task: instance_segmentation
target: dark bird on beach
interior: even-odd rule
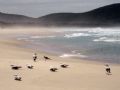
[[[52,59],[46,56],[44,56],[44,59],[46,60],[50,60]]]
[[[111,69],[109,65],[107,63],[105,66],[106,73],[107,75],[111,75]]]
[[[59,65],[63,68],[66,68],[70,65],[64,64]]]
[[[50,71],[55,72],[59,69],[56,68],[50,68]]]
[[[16,70],[21,69],[19,68],[23,68],[21,66],[13,65],[11,65],[11,69]]]
[[[15,76],[14,79],[14,80],[21,81],[22,77],[18,76],[20,75],[13,75]]]
[[[28,69],[33,69],[34,66],[32,65],[26,64],[28,65],[26,65]]]

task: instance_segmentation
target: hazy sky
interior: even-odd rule
[[[45,15],[52,13],[61,12],[75,12],[76,14],[76,12],[80,13],[78,12],[83,12],[91,10],[102,6],[114,3],[120,3],[120,0],[0,0],[0,11],[6,13],[10,13],[19,14],[35,17],[37,17]]]

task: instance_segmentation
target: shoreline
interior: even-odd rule
[[[41,48],[38,49],[33,47],[30,47],[32,46],[34,46],[32,45],[31,46],[29,47],[26,46],[26,44],[29,44],[33,44],[28,41],[18,40],[16,41],[20,42],[18,41],[23,42],[25,43],[23,44],[18,48],[22,47],[21,48],[29,49],[27,50],[37,51],[38,53],[42,53],[51,55],[57,57],[65,59],[72,59],[76,61],[76,60],[80,61],[78,60],[82,61],[96,63],[105,64],[109,63],[107,64],[116,65],[120,65],[120,63],[115,62],[106,60],[106,59],[103,60],[99,58],[100,59],[92,59],[87,57],[87,56],[80,54],[81,55],[77,54],[72,54],[64,53],[62,54],[58,53],[60,54],[57,53],[43,50],[39,49]],[[37,47],[38,47],[38,46],[37,45]]]
[[[80,59],[80,60],[69,58],[61,58],[57,56],[50,53],[40,51],[36,51],[28,48],[22,47],[20,46],[29,43],[22,41],[18,41],[13,38],[9,38],[9,31],[6,31],[6,34],[4,31],[4,34],[0,32],[0,35],[2,35],[0,39],[0,53],[1,51],[0,58],[1,56],[0,62],[1,60],[0,67],[0,73],[1,71],[0,77],[1,83],[0,81],[0,86],[1,90],[115,90],[113,89],[118,90],[120,89],[120,84],[119,86],[120,81],[119,77],[120,75],[120,71],[119,73],[120,67],[120,65],[114,64],[110,64],[111,69],[112,71],[112,75],[106,75],[104,67],[104,63],[97,62],[84,60]],[[19,70],[12,70],[10,66],[11,65],[19,65],[23,67]],[[22,81],[15,81],[13,76],[17,74],[20,75],[22,77]],[[37,62],[35,62],[32,60],[32,56],[34,52],[36,52],[38,56],[38,58]],[[52,72],[49,70],[51,66],[59,68],[57,72]],[[26,67],[26,64],[30,64],[34,66],[34,68],[30,70]],[[67,64],[70,66],[67,68],[61,68],[60,65],[62,64]],[[43,56],[47,56],[51,58],[52,60],[45,61],[43,57]],[[10,32],[12,34],[11,35],[23,33],[21,30],[21,33],[19,32],[14,33]],[[36,32],[32,31],[30,32],[34,32],[35,33]]]
[[[34,51],[40,53],[42,53],[50,55],[61,58],[66,59],[72,59],[76,61],[78,60],[79,61],[83,61],[87,62],[98,63],[102,64],[107,63],[114,65],[120,65],[119,63],[109,62],[102,60],[102,62],[100,58],[99,60],[101,61],[99,61],[96,59],[92,59],[85,57],[87,58],[83,58],[79,56],[79,58],[77,57],[72,56],[68,57],[62,57],[60,56],[68,53],[64,53],[60,55],[56,54],[58,53],[53,53],[49,52],[39,49],[37,51],[37,48],[27,47],[26,48],[26,44],[33,44],[31,42],[23,40],[18,40],[18,38],[14,37],[15,34],[22,35],[22,34],[25,35],[23,34],[27,35],[36,36],[41,35],[45,36],[43,35],[54,35],[55,33],[58,34],[58,32],[54,32],[50,30],[49,30],[46,28],[41,28],[46,30],[48,31],[40,31],[39,28],[36,28],[33,32],[32,28],[31,30],[26,30],[24,33],[24,30],[16,28],[18,29],[18,31],[14,30],[8,30],[10,29],[5,30],[4,29],[2,33],[0,33],[1,36],[2,34],[0,41],[2,38],[4,42],[4,38],[5,40],[6,38],[5,42],[6,41],[10,42],[9,41],[20,43],[18,45],[20,46],[17,48],[21,48],[32,51],[34,54]],[[8,38],[10,40],[7,40]],[[85,56],[83,55],[82,55],[83,57]]]

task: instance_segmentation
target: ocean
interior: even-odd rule
[[[45,52],[49,52],[50,53],[55,54],[62,58],[68,58],[68,57],[80,59],[81,58],[84,60],[94,60],[99,62],[114,63],[120,63],[120,29],[118,28],[58,28],[60,29],[56,28],[50,30],[53,30],[51,31],[56,33],[49,35],[32,35],[34,36],[29,35],[25,35],[17,36],[17,39],[20,40],[24,40],[30,42],[30,44],[28,45],[26,45],[26,47],[35,49],[36,50],[40,50]]]

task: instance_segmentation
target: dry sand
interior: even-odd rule
[[[11,38],[8,38],[9,35],[19,34],[23,34],[23,30],[19,30],[18,32],[14,30],[4,30],[0,32],[0,53],[1,51],[0,58],[0,90],[120,90],[120,65],[111,64],[112,74],[113,75],[106,75],[104,68],[104,63],[100,63],[91,61],[78,60],[67,58],[62,58],[46,53],[37,51],[38,55],[38,59],[37,62],[33,62],[32,57],[34,50],[23,48],[19,46],[23,44],[27,44],[26,42],[18,41],[15,40]],[[20,65],[23,67],[19,70],[12,70],[10,66],[11,64]],[[16,81],[15,82],[13,74],[14,76],[16,74],[22,76],[22,81]],[[58,71],[56,72],[50,72],[49,70],[50,66],[54,66],[58,68]],[[45,55],[49,57],[53,59],[45,62],[43,58],[44,54]],[[64,63],[69,65],[69,67],[67,68],[61,68],[59,64]],[[30,69],[32,70],[26,68],[26,64],[32,64],[34,67],[34,69]],[[28,34],[32,34],[32,31],[35,35],[35,31],[30,30],[30,32],[26,31],[25,33]],[[36,29],[36,33],[42,33],[37,30]]]

